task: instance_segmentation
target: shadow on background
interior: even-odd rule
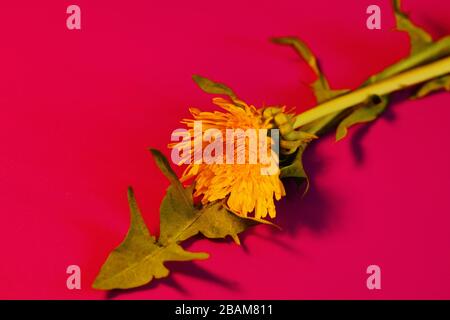
[[[304,165],[306,172],[309,177],[309,188],[305,194],[306,182],[300,186],[293,180],[289,179],[284,181],[286,192],[286,197],[277,204],[277,212],[279,212],[276,222],[282,229],[292,235],[296,234],[299,230],[305,228],[317,233],[321,233],[327,230],[333,220],[332,199],[332,195],[321,188],[316,188],[316,177],[322,173],[326,165],[325,160],[317,155],[317,143],[313,142],[305,151],[304,156]]]
[[[167,262],[165,264],[172,274],[184,274],[188,276],[210,282],[232,291],[238,291],[239,287],[238,283],[225,279],[221,276],[207,270],[194,262]],[[189,291],[178,282],[171,276],[161,279],[154,279],[148,284],[140,287],[124,290],[116,289],[106,292],[106,299],[113,299],[123,294],[125,295],[136,292],[140,292],[157,288],[163,286],[167,286],[174,289],[178,292],[184,295],[189,295]]]

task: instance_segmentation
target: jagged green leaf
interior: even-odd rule
[[[209,238],[224,238],[227,236],[231,236],[237,244],[239,241],[238,234],[250,226],[257,223],[253,220],[240,217],[228,211],[221,202],[212,203],[206,206],[199,208],[195,207],[192,196],[192,188],[184,188],[171,168],[167,160],[162,153],[155,149],[150,150],[159,168],[170,181],[172,185],[168,188],[166,196],[161,203],[160,212],[160,219],[161,223],[159,243],[165,244],[174,241],[182,241],[194,235],[200,233]]]
[[[154,278],[168,277],[169,271],[164,263],[168,261],[187,261],[197,259],[204,259],[208,258],[208,253],[195,253],[184,250],[180,245],[175,242],[162,246],[150,233],[146,226],[136,202],[132,189],[129,189],[128,194],[131,216],[131,221],[128,233],[124,241],[114,250],[110,254],[103,266],[93,285],[94,288],[106,290],[115,289],[123,289],[137,287],[145,284],[149,282]]]
[[[401,10],[401,0],[393,0],[394,12],[398,31],[399,30],[404,31],[408,33],[410,39],[411,49],[411,54],[414,54],[424,49],[433,42],[431,35],[411,21],[406,13]]]
[[[252,219],[241,218],[226,209],[220,201],[201,207],[195,207],[192,195],[193,189],[183,187],[164,156],[157,150],[152,149],[151,151],[157,165],[171,183],[163,200],[160,209],[160,235],[158,240],[151,236],[141,216],[131,189],[129,191],[129,200],[131,212],[131,223],[129,231],[123,243],[112,252],[106,261],[93,285],[94,288],[107,290],[117,288],[132,288],[148,283],[154,278],[168,277],[169,271],[163,264],[167,261],[185,261],[197,259],[205,259],[209,256],[205,253],[195,253],[184,250],[179,244],[183,241],[200,233],[209,238],[223,238],[230,236],[239,244],[238,234],[258,222]]]
[[[222,83],[219,83],[198,75],[193,75],[192,77],[195,83],[205,92],[211,94],[215,94],[226,95],[234,99],[237,97],[233,90],[229,88],[229,87]]]
[[[357,124],[369,122],[375,120],[386,108],[389,101],[387,96],[381,97],[376,96],[376,98],[372,98],[370,102],[357,106],[350,114],[341,121],[337,128],[336,135],[336,140],[338,141],[342,139],[347,135],[348,129],[352,126]]]
[[[312,83],[311,86],[315,94],[318,103],[321,103],[343,94],[350,90],[335,90],[331,89],[328,82],[326,78],[321,71],[318,63],[316,58],[312,52],[309,48],[304,42],[299,39],[295,37],[279,37],[273,39],[273,42],[278,44],[291,46],[298,53],[302,59],[304,59],[314,72],[317,76],[317,80]]]
[[[421,86],[418,90],[413,96],[412,98],[415,99],[424,97],[436,91],[443,90],[450,91],[450,75],[446,75],[446,76],[441,77],[427,82]]]
[[[308,144],[309,143],[305,143],[298,147],[296,152],[293,156],[291,160],[288,160],[286,165],[281,164],[280,173],[280,178],[294,178],[298,186],[302,184],[302,183],[306,182],[305,194],[309,187],[309,179],[304,168],[303,163],[303,154]]]
[[[272,39],[274,43],[284,45],[290,46],[295,49],[302,59],[304,59],[312,69],[316,75],[321,74],[316,58],[312,52],[306,44],[297,37],[278,37]]]

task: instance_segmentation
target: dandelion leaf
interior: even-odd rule
[[[199,75],[193,75],[192,77],[195,83],[205,92],[211,94],[227,95],[233,99],[237,97],[233,90],[224,84],[212,81],[212,80],[206,78]]]
[[[159,168],[171,183],[163,200],[160,209],[160,235],[158,240],[150,234],[140,213],[131,188],[128,193],[131,215],[131,225],[125,240],[109,255],[93,285],[94,288],[103,290],[133,288],[149,283],[153,278],[161,278],[169,276],[169,270],[163,263],[170,261],[186,261],[209,258],[207,253],[196,253],[187,251],[182,248],[180,243],[185,240],[200,233],[209,238],[224,238],[228,236],[232,237],[235,242],[239,244],[238,234],[253,225],[258,224],[255,220],[242,218],[228,211],[219,201],[203,207],[194,206],[192,194],[193,189],[183,187],[164,156],[158,150],[150,150]]]
[[[188,188],[184,188],[171,168],[166,158],[158,150],[152,149],[151,152],[158,166],[165,176],[170,180],[171,184],[167,191],[166,197],[163,200],[160,209],[160,218],[161,224],[159,241],[163,244],[169,243],[175,239],[178,241],[182,241],[199,233],[209,238],[224,238],[227,236],[231,236],[237,244],[239,241],[238,234],[243,231],[248,227],[257,223],[254,220],[243,218],[236,215],[228,211],[221,202],[217,202],[198,208],[194,206],[192,195],[192,187]]]
[[[320,68],[316,58],[312,52],[309,48],[304,42],[299,39],[295,37],[281,37],[277,38],[273,38],[273,42],[278,44],[291,46],[300,56],[301,58],[305,60],[317,76],[317,80],[312,83],[311,86],[313,90],[316,97],[318,103],[321,103],[348,92],[348,90],[333,90],[331,89],[327,80]]]
[[[280,178],[284,179],[285,178],[294,178],[298,186],[306,182],[305,194],[308,190],[309,186],[309,179],[304,168],[303,163],[303,154],[308,144],[304,143],[298,148],[296,152],[293,156],[292,160],[288,160],[288,164],[285,165],[281,164],[280,174]]]
[[[419,27],[410,20],[406,13],[401,10],[401,0],[393,0],[394,11],[397,27],[398,30],[407,32],[410,38],[411,50],[412,55],[424,49],[433,42],[432,37],[426,31]]]
[[[446,76],[431,80],[423,84],[413,96],[412,98],[415,99],[424,97],[430,94],[431,93],[442,90],[450,91],[450,75],[446,75]]]
[[[336,133],[336,141],[343,139],[347,134],[350,127],[354,125],[362,123],[366,123],[374,120],[385,110],[387,106],[389,101],[386,96],[382,97],[375,96],[377,97],[372,97],[370,102],[362,104],[356,107],[354,111],[352,112],[340,122],[337,128]]]
[[[174,242],[166,245],[162,245],[156,241],[147,228],[138,207],[132,190],[129,189],[128,194],[131,216],[131,224],[127,235],[124,241],[115,249],[110,254],[103,266],[93,285],[94,288],[106,290],[115,289],[124,289],[136,287],[143,285],[149,282],[154,278],[168,277],[169,271],[163,263],[167,261],[187,261],[197,259],[204,259],[208,258],[208,254],[204,253],[195,253],[184,250],[181,246]]]

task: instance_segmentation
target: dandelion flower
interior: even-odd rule
[[[276,217],[276,212],[274,200],[279,200],[286,194],[279,176],[278,166],[275,174],[265,175],[261,172],[269,165],[261,161],[249,162],[252,152],[249,148],[250,144],[246,136],[245,144],[234,144],[234,161],[244,145],[245,150],[245,163],[234,162],[230,163],[224,161],[219,163],[197,163],[193,161],[194,152],[190,151],[190,156],[181,163],[189,163],[181,178],[183,182],[194,179],[194,197],[201,197],[201,202],[205,204],[219,200],[223,200],[227,207],[237,215],[263,220],[268,214],[270,218]],[[194,119],[186,119],[182,121],[189,128],[190,140],[186,142],[191,145],[195,145],[196,134],[194,129],[195,123],[201,121],[202,125],[201,131],[202,135],[209,129],[218,129],[225,138],[227,129],[269,129],[273,127],[269,119],[263,118],[263,109],[258,109],[241,101],[235,99],[231,102],[221,98],[214,98],[212,102],[226,111],[204,112],[194,108],[189,109]],[[268,139],[263,144],[268,156],[273,156],[272,145],[272,138],[266,134],[263,139]],[[229,142],[228,140],[224,142],[224,146]],[[173,143],[170,147],[174,147]]]

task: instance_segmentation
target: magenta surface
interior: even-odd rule
[[[372,74],[408,54],[409,44],[406,34],[393,31],[394,21],[389,1],[282,1],[78,1],[82,11],[82,31],[69,31],[65,25],[67,1],[39,1],[3,2],[0,6],[0,153],[0,298],[77,299],[125,298],[130,299],[313,299],[450,298],[450,95],[439,93],[419,101],[398,100],[381,119],[372,125],[352,130],[348,138],[336,144],[330,135],[306,153],[306,167],[313,181],[310,192],[303,200],[292,192],[278,207],[278,223],[285,229],[281,232],[260,226],[243,236],[243,247],[238,247],[231,242],[196,241],[188,248],[212,253],[208,261],[169,265],[174,271],[170,277],[139,290],[109,294],[91,289],[91,284],[109,252],[122,241],[130,222],[125,192],[128,185],[133,185],[147,224],[154,234],[158,232],[158,208],[168,183],[154,165],[147,148],[156,147],[168,154],[166,144],[181,118],[188,116],[188,106],[211,108],[210,96],[201,92],[191,81],[191,74],[199,74],[228,84],[246,101],[257,106],[283,104],[303,110],[316,104],[307,84],[315,79],[307,66],[288,48],[272,44],[267,40],[273,36],[296,35],[305,40],[320,59],[324,71],[334,88],[355,88]],[[437,0],[404,0],[404,6],[414,20],[437,38],[450,33],[449,2]],[[382,30],[366,30],[366,7],[378,3],[382,10]],[[366,286],[366,267],[372,264],[380,265],[382,273],[382,289],[370,291]],[[78,264],[82,271],[82,290],[66,289],[66,266]]]

